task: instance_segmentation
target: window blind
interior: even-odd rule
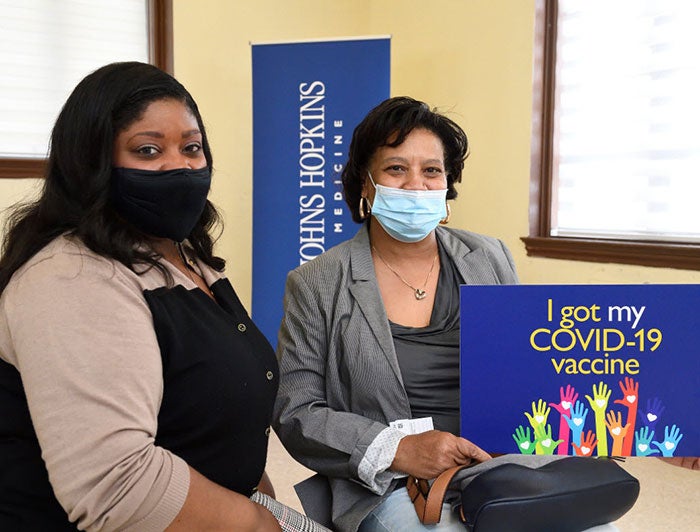
[[[0,0],[0,72],[0,157],[44,158],[47,154],[50,131],[61,107],[76,84],[88,73],[110,62],[134,60],[148,62],[149,52],[147,0],[24,0],[20,2]]]
[[[693,0],[587,0],[559,0],[555,104],[554,181],[551,236],[585,237],[663,241],[700,242],[700,135],[697,128],[700,123],[700,32],[700,3]]]

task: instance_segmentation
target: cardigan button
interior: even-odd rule
[[[241,332],[245,332],[247,329],[246,325],[242,323],[240,323],[237,325],[237,329]]]
[[[265,436],[268,436],[269,437],[271,430],[270,426],[269,428],[268,426],[265,430]]]
[[[274,377],[274,375],[272,371],[267,371],[266,376],[267,379],[271,381]]]

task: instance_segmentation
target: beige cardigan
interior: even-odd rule
[[[189,468],[183,460],[164,449],[154,445],[158,414],[163,392],[161,357],[150,312],[143,296],[143,289],[154,289],[164,284],[163,276],[155,268],[140,276],[118,263],[98,256],[76,241],[60,236],[36,255],[15,274],[0,298],[0,357],[20,371],[33,423],[56,497],[72,521],[84,530],[164,530],[181,510],[189,488]],[[195,283],[165,262],[177,284],[193,289]],[[221,275],[200,264],[205,280],[211,285]]]

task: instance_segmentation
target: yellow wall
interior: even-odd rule
[[[43,182],[43,179],[33,178],[25,179],[0,179],[0,236],[5,235],[3,230],[7,216],[10,214],[12,206],[18,203],[30,202],[36,199],[40,193]]]
[[[523,283],[577,283],[700,282],[700,272],[666,269],[529,258],[519,237],[527,235],[531,121],[531,92],[534,0],[284,0],[174,0],[175,74],[190,90],[200,105],[212,143],[216,168],[212,198],[224,213],[226,228],[216,250],[229,261],[228,272],[244,303],[250,308],[252,248],[252,131],[251,42],[263,42],[366,35],[392,35],[392,95],[410,95],[440,108],[464,127],[471,141],[471,153],[450,224],[503,238],[513,252]],[[0,203],[6,205],[37,187],[34,180],[0,182]]]

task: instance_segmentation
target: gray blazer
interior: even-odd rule
[[[332,521],[337,530],[355,531],[365,516],[387,496],[374,494],[358,477],[358,467],[368,447],[379,433],[393,420],[412,417],[402,380],[390,328],[378,287],[372,260],[367,226],[363,225],[354,238],[341,244],[290,272],[287,277],[283,319],[279,333],[277,353],[280,363],[280,385],[273,418],[273,427],[290,454],[307,467],[327,477],[332,491]],[[466,284],[485,285],[518,283],[511,255],[503,243],[496,239],[464,231],[437,227],[437,237],[453,260]]]

